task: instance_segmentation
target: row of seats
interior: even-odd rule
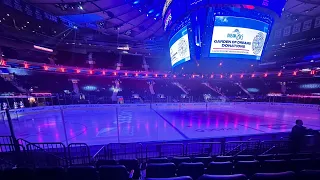
[[[24,179],[29,180],[127,180],[132,179],[129,173],[127,172],[125,167],[121,165],[115,165],[111,166],[103,166],[99,168],[98,173],[95,168],[91,166],[85,167],[70,167],[66,170],[60,167],[46,168],[38,168],[34,170],[27,168],[21,168],[11,169],[5,170],[0,172],[0,180],[20,180]],[[320,170],[303,170],[302,172],[296,173],[289,171],[290,172],[270,173],[256,173],[248,179],[252,180],[320,180]],[[209,175],[205,174],[195,178],[188,176],[175,177],[161,178],[147,178],[147,180],[248,180],[247,176],[243,174],[227,175]]]
[[[163,178],[174,177],[176,173],[178,177],[179,176],[191,176],[194,180],[204,174],[215,175],[221,175],[242,174],[247,175],[245,176],[250,177],[254,174],[259,173],[274,173],[288,171],[300,172],[301,170],[308,169],[320,170],[320,160],[316,161],[311,159],[293,159],[289,161],[283,160],[266,160],[260,163],[259,161],[239,161],[235,163],[229,162],[210,162],[206,169],[205,166],[202,162],[190,163],[182,162],[178,167],[173,163],[151,163],[147,164],[146,171],[146,177]]]
[[[254,175],[249,179],[252,180],[319,180],[320,178],[320,171],[308,170],[304,170],[297,174],[293,172],[287,171],[289,172],[271,173],[258,173]],[[204,175],[200,176],[197,180],[247,180],[249,178],[242,174],[237,174],[235,175]],[[190,177],[186,176],[182,177],[164,178],[147,178],[147,180],[196,180]]]
[[[192,157],[194,158],[186,157],[174,157],[170,159],[164,157],[160,158],[151,158],[146,162],[149,163],[166,163],[171,162],[178,166],[180,163],[185,162],[189,163],[194,162],[201,162],[207,167],[212,161],[217,162],[229,162],[248,161],[252,161],[256,160],[260,162],[262,162],[266,160],[284,160],[288,161],[292,159],[316,159],[320,158],[320,154],[317,154],[306,153],[302,154],[276,154],[278,155],[268,154],[255,156],[251,155],[245,155],[229,156],[201,157]],[[121,164],[126,166],[126,168],[128,164],[136,166],[138,164],[138,160],[118,160],[120,161],[112,160],[99,160],[96,162],[96,166],[98,167],[102,165],[114,165]]]
[[[22,179],[29,180],[128,180],[131,175],[123,165],[114,165],[112,166],[101,166],[97,171],[95,167],[91,166],[76,166],[65,169],[61,167],[56,167],[38,168],[34,169],[26,168],[22,168],[6,169],[0,172],[0,179],[3,180],[24,180]]]

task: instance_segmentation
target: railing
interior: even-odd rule
[[[107,155],[108,157],[107,151],[107,147],[108,146],[104,145],[92,156],[92,161],[95,162],[97,162],[99,160],[106,160],[108,159]]]
[[[186,146],[186,151],[185,155],[188,156],[215,156],[222,155],[222,144],[219,142],[197,142],[193,143],[188,143]]]
[[[68,149],[69,159],[70,165],[80,165],[78,164],[86,165],[91,164],[91,162],[90,149],[88,145],[84,143],[73,143],[68,145]]]
[[[147,144],[146,149],[146,160],[150,159],[151,158],[165,157],[184,156],[184,144],[182,143],[163,143],[159,144]]]
[[[14,165],[18,162],[30,166],[38,167],[57,166],[84,165],[91,165],[100,160],[110,160],[133,159],[137,159],[140,163],[147,162],[149,158],[186,156],[190,157],[209,156],[213,157],[220,155],[236,156],[239,155],[252,155],[275,154],[291,153],[290,145],[290,141],[286,140],[266,141],[253,140],[245,141],[214,142],[203,142],[181,143],[148,143],[144,144],[138,143],[112,143],[98,148],[95,146],[90,147],[86,144],[82,143],[78,143],[70,144],[67,148],[61,143],[31,143],[22,139],[19,139],[19,143],[25,143],[23,144],[19,144],[20,152],[15,151],[15,147],[14,144],[0,144],[0,166],[5,167]],[[315,153],[320,151],[314,151],[314,148],[310,148],[301,152]],[[91,157],[89,152],[93,149],[98,149],[95,154]]]
[[[107,151],[108,155],[107,158],[110,159],[118,160],[123,159],[138,159],[139,161],[143,161],[142,143],[111,143],[107,145]]]
[[[30,143],[28,144],[27,145],[27,154],[30,159],[36,167],[40,166],[68,166],[69,164],[66,152],[66,148],[63,143]]]

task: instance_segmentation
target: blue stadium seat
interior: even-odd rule
[[[275,173],[288,171],[290,169],[289,166],[288,161],[284,160],[265,160],[265,161],[261,163],[261,172],[268,173]]]
[[[312,160],[308,158],[306,159],[292,159],[289,161],[290,167],[291,170],[297,172],[299,172],[305,169],[309,169],[312,168]]]
[[[214,159],[215,162],[229,162],[227,161],[233,162],[233,156],[216,156]]]
[[[242,161],[253,161],[254,160],[254,156],[252,155],[238,155],[234,157],[235,162]]]
[[[150,158],[148,161],[148,163],[167,163],[170,161],[168,159],[163,157],[164,158]]]
[[[247,180],[247,177],[245,175],[241,174],[237,174],[233,175],[205,175],[201,176],[198,180]]]
[[[115,160],[98,160],[96,163],[96,168],[98,168],[103,165],[116,165],[119,163]]]
[[[182,177],[178,177],[166,178],[148,178],[145,180],[194,180],[190,177],[186,176]]]
[[[36,180],[64,180],[66,177],[66,172],[64,168],[60,167],[48,167],[44,168],[36,168],[35,170],[35,174]]]
[[[312,169],[316,170],[320,170],[320,158],[316,158],[318,159],[314,159],[312,165],[313,168]]]
[[[102,165],[104,166],[100,166],[99,170],[100,180],[128,180],[129,178],[129,173],[127,171],[126,167],[122,165]]]
[[[251,180],[296,180],[296,174],[294,172],[288,171],[290,172],[273,173],[258,173],[254,175],[249,179]]]
[[[255,157],[257,158],[254,158],[260,162],[264,162],[266,160],[273,160],[274,159],[274,155],[272,154],[266,154],[262,155],[259,155]]]
[[[191,179],[196,179],[203,175],[204,173],[204,164],[200,162],[196,163],[181,163],[178,168],[177,175],[178,176],[189,176],[193,178]]]
[[[178,167],[181,163],[186,162],[187,163],[191,163],[191,158],[189,157],[173,157],[171,161],[173,163]]]
[[[34,179],[34,171],[32,169],[28,168],[16,168],[14,169],[6,169],[3,171],[3,175],[1,179],[2,180],[30,180]]]
[[[232,174],[233,170],[233,164],[230,162],[211,162],[208,166],[206,173],[206,174],[215,175],[228,175]]]
[[[250,177],[254,174],[258,172],[260,170],[259,163],[258,161],[239,161],[235,164],[234,173],[237,174],[244,174],[248,177]]]
[[[294,155],[294,159],[302,159],[309,158],[313,158],[313,154],[311,153],[299,153]]]
[[[204,164],[205,168],[207,168],[209,164],[213,161],[212,157],[194,157],[192,161],[193,162],[202,162]]]
[[[292,159],[294,155],[289,153],[287,154],[279,154],[275,155],[275,159],[278,160],[288,160]]]
[[[320,180],[320,170],[304,170],[300,172],[299,175],[299,180]]]
[[[119,160],[119,165],[124,165],[129,173],[130,172],[133,170],[134,170],[133,178],[136,179],[138,179],[140,176],[140,170],[139,163],[137,159],[121,159],[123,160]]]
[[[149,178],[164,178],[175,177],[176,169],[176,167],[174,163],[157,163],[153,164],[148,164],[146,170],[146,177]]]
[[[72,166],[68,168],[67,173],[68,180],[98,180],[98,175],[96,171],[95,167],[91,166]]]

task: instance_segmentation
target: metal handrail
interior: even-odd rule
[[[92,156],[92,160],[94,160],[96,157],[97,156],[101,153],[100,152],[106,148],[106,145],[104,145]]]

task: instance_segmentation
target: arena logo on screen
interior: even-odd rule
[[[237,40],[243,40],[243,34],[240,33],[239,29],[235,29],[232,33],[227,34],[227,38],[233,38]]]

